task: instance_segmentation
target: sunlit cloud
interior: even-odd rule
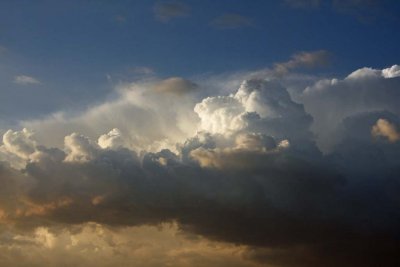
[[[399,140],[400,140],[400,133],[396,128],[396,126],[392,124],[388,121],[384,119],[379,119],[376,123],[372,128],[371,132],[374,137],[379,137],[379,136],[387,138],[390,142],[395,142]]]

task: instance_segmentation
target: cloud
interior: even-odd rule
[[[382,70],[365,67],[357,70],[353,72],[346,77],[346,79],[370,79],[368,78],[375,79],[380,77],[387,78],[392,78],[399,77],[400,75],[400,66],[398,65],[394,65],[389,68],[383,69]]]
[[[25,127],[21,132],[9,130],[3,135],[3,140],[4,148],[8,151],[24,159],[28,159],[30,155],[34,153],[36,149],[37,144],[36,143],[32,138],[33,133],[28,130]]]
[[[292,56],[292,59],[286,62],[276,63],[274,69],[277,74],[285,74],[291,70],[299,68],[305,68],[303,67],[311,68],[329,65],[330,55],[327,51],[323,50],[318,51],[308,52],[301,52],[296,54]]]
[[[102,148],[104,149],[109,148],[114,149],[118,148],[123,147],[125,142],[123,137],[122,134],[119,129],[115,128],[109,132],[109,133],[101,135],[98,140],[98,145]]]
[[[163,22],[167,22],[175,18],[184,17],[189,15],[190,9],[188,6],[181,2],[174,1],[170,1],[168,2],[158,2],[155,4],[153,9],[156,19],[161,21]]]
[[[214,19],[211,23],[212,26],[219,29],[234,29],[251,26],[253,25],[252,19],[249,18],[238,14],[232,14],[234,13],[230,14],[224,14]]]
[[[382,70],[382,76],[385,78],[391,78],[400,77],[400,66],[398,65],[393,65],[392,67],[388,68]]]
[[[308,135],[308,128],[312,120],[310,116],[304,112],[303,106],[293,101],[285,88],[273,81],[267,81],[255,79],[253,80],[244,81],[236,93],[228,96],[207,97],[195,106],[194,110],[200,118],[201,129],[209,132],[227,135],[231,135],[236,132],[245,129],[283,138],[293,137],[292,133],[297,137]]]
[[[14,82],[21,85],[29,85],[40,84],[41,82],[35,78],[30,76],[24,75],[19,75],[14,77]]]
[[[142,150],[157,151],[161,148],[174,148],[176,143],[184,140],[196,132],[198,119],[193,110],[196,101],[192,93],[196,92],[196,84],[183,78],[175,77],[163,80],[149,80],[117,85],[115,97],[101,104],[93,106],[82,112],[71,115],[67,113],[57,113],[44,119],[22,122],[26,127],[35,131],[39,142],[50,146],[63,147],[64,137],[74,132],[83,134],[93,140],[115,128],[125,137],[123,146],[138,151]]]
[[[379,119],[376,123],[372,128],[371,132],[374,137],[378,137],[381,136],[386,138],[391,142],[395,142],[399,140],[400,140],[400,133],[399,133],[394,125],[388,121],[384,119]]]
[[[317,140],[319,147],[326,151],[330,149],[339,142],[342,137],[343,131],[341,122],[347,117],[363,113],[379,111],[387,111],[399,115],[400,111],[396,100],[400,97],[398,90],[396,89],[399,85],[400,81],[396,74],[397,65],[382,70],[370,68],[362,68],[353,72],[343,79],[324,79],[317,81],[312,85],[307,87],[297,101],[303,103],[307,112],[313,117],[314,121],[311,129],[318,136]]]
[[[95,266],[105,267],[113,265],[124,266],[133,264],[146,267],[172,265],[182,267],[189,265],[203,267],[212,266],[216,267],[226,264],[235,267],[255,267],[254,263],[245,259],[241,256],[247,247],[229,244],[221,242],[210,241],[200,236],[193,235],[193,238],[189,239],[182,235],[177,224],[164,223],[158,227],[152,226],[129,227],[117,230],[97,223],[89,223],[76,226],[72,229],[63,229],[57,230],[52,228],[42,227],[37,228],[32,234],[9,231],[0,240],[0,253],[1,263],[5,266],[15,266],[15,254],[18,254],[18,266],[45,266],[68,265],[80,267]]]
[[[399,241],[399,186],[400,142],[389,142],[400,122],[399,100],[397,66],[381,70],[360,69],[344,78],[318,79],[296,96],[282,83],[288,79],[274,75],[249,79],[229,91],[214,91],[209,95],[189,89],[194,82],[179,78],[122,84],[117,88],[116,97],[73,116],[65,114],[23,123],[34,128],[35,134],[27,130],[5,132],[0,152],[0,262],[9,266],[10,253],[19,253],[22,263],[56,265],[66,258],[71,265],[100,266],[135,264],[142,266],[158,266],[168,263],[179,266],[220,266],[226,264],[241,266],[313,267],[318,266],[397,266]],[[335,140],[330,149],[322,153],[320,148],[330,140]],[[50,138],[57,139],[52,146]]]
[[[90,141],[86,136],[80,135],[76,133],[72,133],[72,134],[65,137],[64,141],[67,154],[65,161],[72,162],[86,162],[94,159],[97,152],[97,148],[96,144]]]
[[[156,84],[155,83],[154,89],[156,92],[165,93],[170,93],[178,95],[180,95],[188,93],[196,89],[197,85],[189,80],[183,79],[179,77],[173,77],[166,79]]]

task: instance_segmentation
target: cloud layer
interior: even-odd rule
[[[248,79],[228,94],[201,92],[201,86],[182,78],[155,80],[120,85],[114,98],[78,114],[55,114],[48,118],[21,123],[28,129],[5,131],[0,149],[0,220],[1,224],[0,249],[4,264],[10,264],[12,253],[22,253],[24,263],[31,257],[35,263],[46,261],[50,267],[59,263],[59,255],[77,255],[86,266],[107,266],[130,263],[142,266],[168,266],[167,261],[179,266],[220,266],[228,263],[234,266],[392,266],[398,265],[397,249],[400,245],[399,218],[400,112],[398,106],[399,66],[382,69],[362,68],[341,79],[336,78],[317,80],[295,96],[271,70],[269,77]],[[303,54],[284,64],[288,70],[307,63],[310,57]],[[96,249],[116,262],[84,258],[96,253]],[[128,256],[133,249],[136,259]],[[173,224],[172,228],[165,227],[165,222]],[[157,234],[154,227],[162,225]]]

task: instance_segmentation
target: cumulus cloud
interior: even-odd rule
[[[397,266],[399,241],[399,181],[400,147],[398,128],[400,118],[398,85],[397,66],[385,70],[362,69],[344,77],[318,80],[294,97],[276,76],[246,80],[229,92],[203,96],[189,89],[193,83],[181,78],[121,84],[114,98],[74,116],[58,115],[42,120],[23,122],[35,130],[5,131],[0,152],[0,262],[9,265],[10,253],[20,253],[22,262],[58,264],[66,255],[72,265],[97,266],[133,264],[155,266],[170,263],[179,266],[220,266],[226,264],[241,266],[313,267],[318,266]],[[332,139],[331,149],[322,153],[321,148]],[[53,146],[48,139],[58,137]],[[165,223],[172,223],[172,228],[165,228]],[[20,164],[12,164],[17,158]]]
[[[155,17],[159,20],[163,22],[167,22],[174,18],[184,17],[189,15],[190,9],[188,6],[181,2],[173,1],[169,1],[167,2],[157,2],[154,7],[153,9]]]
[[[393,66],[382,70],[370,68],[362,68],[353,72],[343,79],[324,79],[317,81],[312,85],[307,87],[301,96],[296,100],[304,104],[306,111],[313,117],[314,121],[311,129],[317,136],[317,140],[320,147],[326,152],[341,140],[343,129],[341,122],[346,118],[358,114],[379,111],[390,111],[398,116],[400,112],[399,106],[396,101],[400,96],[399,90],[395,89],[399,86],[400,81],[394,73],[396,73],[397,65]]]
[[[34,148],[37,146],[35,141],[32,139],[33,133],[28,130],[25,128],[21,131],[16,131],[8,130],[3,136],[3,140],[4,148],[8,151],[24,159],[28,159],[30,155],[34,153],[36,149]]]
[[[399,77],[400,75],[400,66],[398,65],[393,65],[392,67],[388,68],[382,70],[382,76],[386,78],[392,78]]]
[[[229,135],[235,132],[245,129],[283,138],[287,138],[293,136],[299,137],[308,134],[308,127],[312,120],[310,116],[306,114],[302,105],[293,101],[286,89],[279,84],[273,81],[256,80],[244,81],[236,93],[226,96],[208,97],[196,105],[194,109],[201,119],[201,129],[209,132]],[[295,135],[292,130],[296,131]]]
[[[253,23],[251,19],[247,17],[237,14],[224,14],[214,19],[211,23],[212,26],[219,29],[234,29],[251,26]]]
[[[23,75],[19,75],[14,77],[14,82],[21,85],[31,85],[40,84],[41,82],[37,79],[31,76]]]
[[[67,155],[65,159],[66,161],[75,162],[85,162],[94,159],[96,152],[97,148],[95,143],[91,142],[86,136],[80,135],[76,133],[72,133],[71,135],[66,136],[64,140],[65,146],[65,150],[67,151]]]
[[[123,146],[138,151],[143,150],[154,151],[164,148],[174,149],[176,142],[182,142],[189,136],[196,134],[198,118],[193,110],[196,100],[194,94],[196,85],[192,82],[182,78],[169,78],[171,79],[122,84],[117,87],[115,97],[103,103],[91,107],[80,113],[72,115],[65,113],[56,113],[44,119],[28,121],[21,123],[26,127],[35,131],[39,142],[49,146],[63,147],[64,137],[74,132],[80,133],[93,140],[115,128],[124,136]]]
[[[400,66],[398,65],[393,65],[392,67],[380,70],[366,67],[357,70],[348,75],[346,79],[363,79],[383,77],[384,78],[392,78],[399,77],[400,75]]]
[[[115,128],[109,132],[109,133],[101,135],[98,140],[98,145],[102,148],[104,149],[109,148],[114,149],[125,146],[124,145],[124,139],[119,129]]]

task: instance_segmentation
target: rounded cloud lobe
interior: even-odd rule
[[[205,265],[207,256],[213,260],[208,266],[218,266],[229,261],[226,256],[237,245],[238,252],[234,256],[237,266],[354,266],[394,266],[398,264],[397,249],[400,245],[399,232],[400,149],[399,134],[400,119],[397,66],[383,70],[361,69],[342,79],[321,80],[306,88],[295,101],[277,78],[246,80],[235,93],[202,97],[195,95],[193,83],[182,79],[169,80],[142,85],[132,84],[119,89],[118,98],[92,108],[77,117],[64,116],[24,123],[34,128],[35,134],[27,130],[5,132],[0,150],[2,162],[0,166],[0,221],[4,230],[0,238],[0,253],[8,255],[4,248],[13,245],[34,249],[59,249],[63,246],[84,245],[85,236],[101,238],[85,246],[99,242],[113,258],[125,253],[122,241],[121,231],[130,232],[134,237],[141,226],[149,235],[151,227],[172,221],[179,239],[204,254],[179,254],[179,258],[198,266]],[[205,240],[224,245],[217,256],[199,245]],[[42,141],[53,130],[63,141],[54,145]],[[170,260],[173,256],[170,251],[159,258]],[[161,85],[170,89],[153,90]],[[63,134],[66,129],[76,133]],[[178,260],[177,266],[186,266]],[[89,266],[100,263],[86,262]],[[94,235],[94,230],[104,233]]]

